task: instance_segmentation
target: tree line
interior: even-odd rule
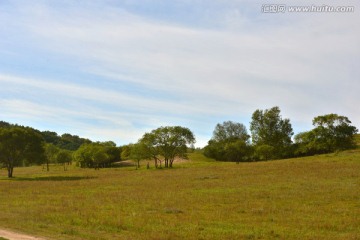
[[[62,164],[65,172],[70,164],[74,161],[81,167],[92,167],[96,169],[110,166],[112,163],[120,161],[121,147],[117,147],[115,143],[111,141],[105,142],[93,142],[89,139],[81,138],[79,136],[66,133],[60,136],[56,132],[46,131],[40,131],[30,127],[27,127],[0,121],[0,167],[5,167],[8,172],[8,177],[13,177],[13,173],[14,167],[21,166],[25,166],[33,164],[44,164],[48,172],[51,164]]]
[[[234,161],[238,162],[245,161],[252,161],[276,159],[305,156],[327,153],[349,149],[356,147],[354,135],[358,132],[355,126],[351,126],[351,122],[347,117],[334,114],[329,114],[315,117],[312,121],[314,128],[308,131],[299,133],[292,138],[294,134],[292,126],[289,119],[281,117],[279,107],[262,110],[256,110],[252,115],[252,119],[250,123],[250,135],[243,124],[230,121],[223,122],[216,125],[212,138],[204,149],[204,154],[208,157],[214,158],[221,161]]]
[[[7,169],[9,178],[13,177],[13,168],[19,166],[25,166],[31,164],[44,164],[48,172],[51,164],[62,164],[65,172],[70,164],[75,161],[78,166],[84,168],[91,168],[98,169],[112,166],[112,164],[128,158],[137,161],[137,167],[140,167],[140,160],[146,159],[153,160],[155,168],[172,168],[175,158],[187,158],[187,148],[195,143],[195,138],[192,132],[187,128],[176,126],[161,127],[143,135],[136,144],[131,144],[124,146],[117,147],[115,143],[111,141],[103,142],[93,142],[88,139],[81,138],[75,135],[65,134],[58,136],[56,132],[44,131],[42,132],[33,128],[10,124],[6,122],[0,121],[0,163]]]
[[[194,148],[195,138],[191,130],[180,126],[172,126],[160,127],[144,134],[136,143],[118,147],[113,141],[101,142],[93,142],[88,139],[66,133],[60,136],[56,132],[46,131],[41,131],[31,128],[0,121],[0,164],[8,170],[8,177],[13,177],[13,169],[17,166],[33,164],[43,164],[49,172],[49,164],[62,164],[65,170],[74,160],[79,167],[96,169],[113,166],[111,165],[122,160],[131,159],[136,162],[136,167],[140,167],[140,161],[146,159],[154,162],[155,168],[172,168],[176,158],[187,159],[188,148]],[[279,106],[268,109],[255,111],[252,115],[249,134],[244,124],[231,121],[226,121],[215,126],[212,137],[202,151],[205,156],[221,161],[230,161],[237,162],[266,160],[313,155],[350,149],[356,146],[354,136],[358,131],[347,117],[334,114],[330,114],[314,117],[313,122],[314,128],[308,131],[299,133],[295,136],[289,119],[282,119]]]

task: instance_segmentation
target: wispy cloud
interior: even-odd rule
[[[12,65],[0,58],[5,67],[0,67],[0,82],[4,87],[0,92],[12,103],[43,104],[49,109],[34,108],[32,115],[38,115],[52,108],[63,110],[70,124],[73,120],[79,126],[84,121],[83,130],[99,127],[97,138],[101,135],[112,137],[112,128],[116,127],[123,138],[133,141],[143,131],[162,125],[181,124],[191,128],[198,136],[201,145],[205,144],[217,122],[230,119],[247,124],[254,110],[279,105],[286,117],[290,117],[299,130],[310,126],[312,117],[329,112],[336,112],[348,116],[355,122],[360,122],[360,116],[353,102],[360,100],[357,91],[360,85],[357,79],[360,73],[356,63],[360,55],[360,32],[356,25],[360,18],[358,14],[261,14],[261,2],[239,1],[175,1],[173,7],[162,1],[147,1],[150,11],[133,1],[121,4],[114,2],[92,1],[66,2],[60,6],[43,1],[27,4],[12,4],[0,17],[2,23],[0,36],[8,36],[1,41],[7,48],[0,51],[11,60]],[[2,113],[11,115],[19,111],[9,107]],[[190,20],[182,20],[187,12]],[[160,14],[156,9],[163,8],[164,14]],[[357,1],[350,3],[359,8]]]

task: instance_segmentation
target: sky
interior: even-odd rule
[[[216,124],[228,121],[243,123],[249,129],[252,113],[256,110],[280,106],[282,118],[289,118],[295,133],[312,129],[312,119],[320,115],[335,113],[348,117],[356,127],[360,129],[360,27],[360,1],[340,1],[281,1],[287,6],[284,12],[271,13],[264,11],[268,5],[279,4],[279,1],[229,0],[77,0],[0,0],[0,120],[33,127],[42,131],[49,130],[59,134],[68,133],[96,141],[113,141],[119,145],[134,143],[145,133],[162,126],[181,126],[189,128],[195,135],[197,142],[194,146],[203,147],[211,137]],[[354,6],[354,12],[289,12],[288,6],[340,6]]]

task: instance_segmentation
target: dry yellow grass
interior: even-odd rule
[[[196,154],[191,155],[192,161],[177,164],[174,169],[154,170],[124,168],[95,170],[73,168],[66,172],[53,168],[50,173],[40,171],[42,167],[20,168],[15,169],[16,178],[12,181],[0,176],[0,226],[32,233],[53,239],[360,239],[360,154],[359,150],[338,153],[304,158],[242,164],[213,162]],[[1,176],[5,176],[5,171],[0,171]]]

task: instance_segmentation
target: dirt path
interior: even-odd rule
[[[40,238],[27,235],[26,235],[19,233],[14,232],[7,230],[0,229],[0,237],[2,237],[6,239],[13,240],[45,240],[44,238]]]

